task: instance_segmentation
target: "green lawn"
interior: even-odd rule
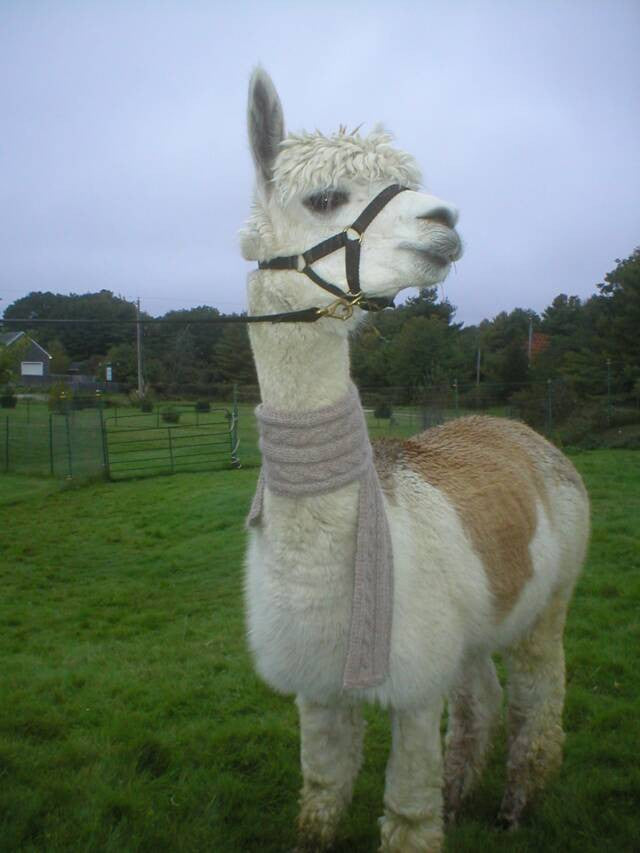
[[[255,484],[256,468],[61,488],[53,481],[0,475],[0,568],[3,594],[0,600],[0,850],[13,851],[209,851],[213,853],[280,852],[292,849],[299,783],[297,723],[292,700],[273,695],[254,675],[245,647],[242,607],[243,520]],[[521,831],[508,835],[492,828],[504,778],[502,737],[498,742],[487,773],[457,827],[448,831],[447,851],[637,851],[640,834],[639,714],[640,576],[640,453],[596,451],[573,456],[588,483],[593,503],[593,541],[588,565],[576,592],[567,631],[568,684],[566,757],[563,769],[531,811]],[[365,762],[337,849],[342,853],[375,851],[389,736],[386,714],[370,708]]]

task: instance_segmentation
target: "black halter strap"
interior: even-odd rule
[[[349,304],[357,304],[364,310],[375,311],[391,305],[393,300],[376,297],[367,298],[362,296],[359,271],[362,238],[365,231],[375,218],[394,197],[409,188],[394,184],[381,191],[365,208],[349,227],[298,255],[282,256],[259,262],[259,269],[292,270],[304,274],[316,284],[333,295]],[[325,280],[311,268],[316,261],[342,248],[345,248],[345,271],[350,293],[346,293],[340,287]],[[351,294],[355,299],[349,300]]]

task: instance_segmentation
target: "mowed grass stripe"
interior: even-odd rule
[[[10,475],[0,477],[1,656],[0,705],[0,850],[74,850],[283,851],[292,849],[299,779],[297,722],[292,700],[274,695],[255,676],[245,647],[242,603],[243,523],[257,477],[256,469],[194,474],[55,490],[51,481],[35,481]],[[594,509],[593,541],[588,565],[577,589],[567,631],[566,762],[518,833],[505,835],[492,827],[504,780],[504,735],[499,738],[486,774],[457,827],[448,831],[449,851],[633,850],[640,834],[637,700],[640,684],[636,652],[640,646],[640,457],[632,452],[599,452],[574,456],[589,485]],[[389,742],[387,714],[370,708],[365,762],[352,807],[341,828],[339,851],[374,851],[377,843],[375,819],[382,809],[383,777]]]

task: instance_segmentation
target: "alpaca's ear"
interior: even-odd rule
[[[267,191],[273,175],[273,167],[280,143],[284,137],[284,119],[281,103],[274,85],[270,77],[262,68],[258,67],[253,72],[249,86],[248,111],[248,130],[251,149],[259,181]]]

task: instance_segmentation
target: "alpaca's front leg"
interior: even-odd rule
[[[441,850],[443,840],[442,821],[442,756],[440,736],[440,720],[443,703],[437,702],[436,706],[427,710],[411,711],[392,711],[392,749],[387,768],[385,795],[385,813],[381,821],[381,853],[434,853]]]
[[[303,781],[300,803],[299,828],[300,839],[299,850],[316,850],[329,847],[333,841],[340,816],[350,801],[355,778],[360,767],[364,729],[364,723],[359,707],[335,704],[328,706],[317,704],[298,697],[297,701],[300,718],[301,746],[301,762]]]

